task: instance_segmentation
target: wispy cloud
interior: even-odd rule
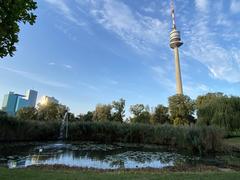
[[[127,5],[121,1],[117,0],[92,0],[90,1],[85,1],[88,5],[89,10],[92,17],[101,25],[106,29],[111,32],[115,33],[119,38],[132,47],[140,52],[147,52],[152,50],[151,45],[160,45],[164,44],[166,37],[168,37],[167,32],[168,23],[165,21],[160,21],[159,19],[148,16],[145,16],[133,10]]]
[[[185,34],[185,41],[187,42],[185,45],[184,54],[200,62],[208,68],[211,77],[218,79],[227,81],[231,83],[236,83],[240,82],[240,73],[239,52],[236,48],[234,44],[225,43],[224,37],[226,37],[226,41],[236,36],[234,32],[236,31],[231,25],[231,21],[227,20],[227,16],[222,15],[221,9],[218,10],[221,12],[218,12],[219,16],[213,16],[204,12],[200,12],[194,16],[191,21],[187,22],[184,27],[186,28],[183,34]],[[220,25],[228,26],[228,29],[223,31],[222,27],[217,27]],[[210,1],[208,1],[208,5],[212,5]],[[215,24],[211,23],[215,21]],[[220,43],[219,38],[221,41]]]
[[[43,77],[40,75],[25,71],[15,69],[6,67],[0,67],[0,69],[14,73],[23,77],[34,81],[38,83],[44,84],[50,86],[60,88],[69,88],[72,87],[67,84],[60,82],[56,81],[52,81]]]
[[[176,85],[175,87],[175,81],[169,76],[170,74],[168,69],[166,68],[165,68],[158,66],[153,66],[155,67],[151,67],[151,71],[152,69],[154,79],[161,85],[164,87],[162,88],[167,88],[172,95],[174,93],[176,88],[175,89]]]
[[[49,62],[48,65],[53,66],[57,64],[54,62]]]
[[[54,6],[57,10],[59,12],[63,14],[65,18],[77,25],[80,26],[85,26],[86,24],[78,19],[73,11],[69,7],[66,2],[66,0],[44,0],[48,3]]]
[[[195,5],[197,9],[198,10],[204,12],[206,12],[208,9],[209,3],[208,5],[208,0],[195,0]]]
[[[63,68],[64,67],[68,69],[72,69],[72,66],[68,64],[63,64]]]
[[[240,13],[240,1],[238,0],[232,0],[231,2],[230,9],[232,13]]]
[[[78,83],[81,87],[82,86],[85,88],[95,91],[99,91],[99,88],[91,84],[84,82],[80,82]]]
[[[60,64],[53,62],[49,62],[48,65],[51,66],[63,67],[67,69],[72,69],[73,67],[69,64]]]
[[[167,89],[168,93],[171,94],[175,94],[176,92],[176,80],[169,76],[169,74],[173,74],[174,70],[172,71],[168,70],[165,68],[158,66],[156,67],[151,67],[151,69],[153,72],[153,77],[163,88]],[[188,80],[183,82],[183,88],[184,94],[186,94],[193,98],[195,98],[199,95],[212,91],[212,89],[206,85],[205,84],[192,81],[192,79],[188,79]]]
[[[232,24],[233,24],[229,17],[225,15],[222,0],[212,2],[209,0],[196,0],[192,2],[195,5],[197,12],[190,12],[185,9],[190,4],[183,0],[180,4],[177,13],[181,10],[181,14],[176,14],[181,22],[183,38],[183,41],[186,42],[184,46],[184,55],[200,62],[208,68],[211,77],[233,83],[240,82],[239,52],[233,43],[224,43],[231,41],[235,43],[239,42],[238,38],[240,34]],[[75,0],[74,2],[86,13],[88,18],[92,18],[94,20],[101,26],[140,53],[155,54],[154,52],[162,52],[166,57],[166,48],[168,48],[169,26],[169,19],[161,20],[157,18],[146,14],[152,14],[150,13],[140,13],[143,11],[152,12],[155,7],[150,5],[145,7],[140,7],[140,11],[131,8],[125,1],[115,0]],[[67,6],[66,0],[45,0],[56,7],[70,20],[74,22],[79,21],[76,17],[76,13]],[[240,12],[240,2],[236,0],[230,0],[230,6],[231,12],[235,13]],[[169,14],[169,4],[165,0],[161,5],[165,7],[160,10],[164,15]],[[216,16],[210,11],[210,7],[219,14]],[[191,17],[190,19],[186,17],[191,13]],[[225,29],[221,29],[224,25]],[[218,40],[224,40],[221,42]]]

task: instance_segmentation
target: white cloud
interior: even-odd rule
[[[155,10],[151,7],[143,7],[142,10],[146,12],[151,13],[155,12]]]
[[[68,6],[66,2],[66,0],[44,0],[48,3],[52,5],[56,8],[57,8],[58,12],[61,12],[65,17],[66,18],[70,21],[79,26],[83,26],[86,24],[78,20],[78,18],[76,18],[73,12]]]
[[[52,81],[48,79],[46,79],[41,76],[40,75],[25,71],[15,69],[6,67],[0,67],[0,69],[8,71],[19,75],[23,77],[34,81],[39,83],[54,87],[61,88],[69,88],[71,87],[67,84],[60,82],[56,81]]]
[[[158,66],[154,66],[156,67],[151,67],[151,69],[153,72],[153,76],[156,81],[161,85],[168,90],[169,94],[175,94],[176,92],[176,80],[171,77],[170,76],[170,75],[175,73],[175,69],[170,69]],[[207,85],[200,83],[195,82],[191,79],[184,81],[183,82],[183,90],[184,94],[186,94],[192,97],[192,98],[196,98],[199,94],[203,94],[211,91],[211,90]]]
[[[169,77],[169,75],[175,73],[173,72],[169,73],[168,69],[166,68],[165,68],[158,66],[153,66],[155,67],[151,67],[152,72],[153,70],[154,75],[154,79],[160,84],[164,87],[168,89],[171,92],[169,93],[174,93],[176,88],[175,81]]]
[[[87,88],[94,91],[99,91],[99,88],[91,84],[83,82],[81,82],[77,83],[81,86],[84,86],[82,87]]]
[[[160,21],[159,19],[153,18],[148,16],[144,16],[138,13],[131,10],[127,5],[120,1],[116,0],[93,0],[89,1],[84,1],[88,3],[89,10],[93,18],[106,29],[114,33],[126,43],[140,52],[144,52],[151,51],[151,45],[163,45],[166,41],[167,36],[168,38],[168,26],[167,22]]]
[[[72,69],[72,66],[68,64],[63,64],[64,67],[68,69]]]
[[[238,57],[240,52],[233,46],[224,46],[224,40],[220,44],[217,40],[222,37],[220,32],[216,33],[210,28],[211,18],[208,16],[200,16],[202,15],[196,17],[190,22],[192,26],[188,25],[190,29],[187,35],[185,41],[186,41],[185,45],[186,49],[184,50],[184,54],[185,54],[196,60],[200,62],[208,68],[210,72],[212,77],[221,80],[225,80],[229,82],[234,83],[240,82],[240,66]],[[231,33],[228,33],[228,36],[231,36]]]
[[[232,26],[232,22],[229,20],[225,14],[219,13],[219,15],[217,17],[216,25],[219,25],[228,27]]]
[[[209,4],[208,0],[195,0],[195,4],[196,8],[200,11],[205,12],[208,10],[208,6]]]
[[[231,2],[230,9],[232,13],[240,13],[240,1],[238,0],[232,0]]]
[[[148,3],[148,6],[145,6],[141,8],[144,12],[148,13],[152,13],[156,12],[157,5],[155,1],[151,1],[153,2]]]
[[[211,4],[209,0],[195,0],[195,6],[199,13],[187,12],[185,8],[189,8],[186,4],[179,6],[178,12],[185,12],[179,17],[182,27],[183,41],[185,42],[183,50],[185,55],[200,62],[207,67],[212,77],[234,83],[240,82],[239,51],[231,44],[225,42],[237,42],[236,38],[239,34],[234,27],[230,18],[224,15],[223,1],[219,1]],[[166,53],[166,48],[168,48],[169,26],[170,20],[165,18],[167,20],[161,20],[157,18],[144,15],[137,11],[132,9],[122,1],[118,0],[75,0],[81,8],[88,14],[87,16],[92,18],[105,29],[141,53],[154,54],[155,51]],[[44,0],[55,4],[70,20],[75,14],[69,8],[64,0]],[[231,0],[231,9],[234,13],[238,12],[240,2],[235,0]],[[218,16],[214,16],[210,10],[210,4],[218,12]],[[166,8],[162,8],[167,12],[168,6],[167,2],[162,2]],[[217,28],[222,28],[222,26],[228,27],[222,31]],[[184,17],[189,15],[188,13],[192,14],[190,19]],[[180,3],[186,2],[185,0]]]
[[[48,65],[53,66],[57,64],[54,62],[49,62]]]

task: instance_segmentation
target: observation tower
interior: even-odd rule
[[[182,40],[181,42],[180,31],[178,31],[176,26],[175,15],[174,4],[173,0],[171,0],[171,7],[172,25],[172,31],[170,33],[170,46],[174,51],[175,64],[176,72],[176,88],[177,94],[178,94],[182,95],[183,93],[182,80],[181,76],[181,72],[179,56],[179,52],[178,48],[183,45],[183,44]]]

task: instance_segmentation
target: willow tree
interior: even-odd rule
[[[203,96],[199,96],[197,99],[197,105],[198,125],[216,125],[222,128],[224,128],[228,130],[236,130],[240,129],[240,123],[239,119],[240,115],[240,97],[235,97],[233,96],[229,97],[225,95],[217,93],[210,93],[212,94],[207,94]]]

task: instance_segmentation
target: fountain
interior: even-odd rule
[[[68,112],[66,112],[63,118],[61,123],[60,130],[59,138],[57,139],[61,140],[69,138],[68,137]],[[65,133],[65,138],[64,135],[64,131]]]

